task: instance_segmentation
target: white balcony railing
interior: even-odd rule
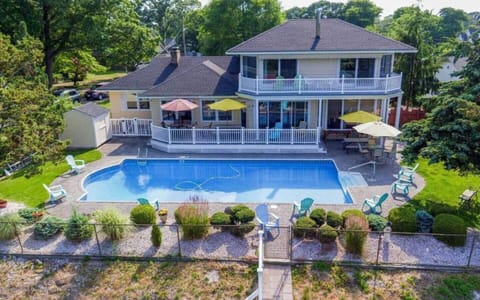
[[[337,78],[311,78],[299,76],[298,78],[292,79],[256,79],[239,76],[239,92],[244,91],[259,94],[265,93],[292,94],[313,93],[334,94],[357,93],[388,93],[394,91],[401,90],[402,74],[393,74],[392,76],[377,78],[347,78],[343,77]]]
[[[289,129],[248,129],[244,128],[234,129],[223,129],[219,128],[205,129],[190,128],[188,129],[164,128],[151,124],[152,139],[171,144],[237,144],[241,145],[246,144],[302,144],[319,144],[321,132],[320,128],[310,129],[297,129],[293,128]]]
[[[151,136],[151,129],[150,124],[152,123],[152,119],[137,119],[111,119],[110,124],[113,137],[114,136]]]

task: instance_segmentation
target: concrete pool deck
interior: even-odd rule
[[[346,171],[351,167],[366,161],[357,153],[347,154],[342,148],[341,142],[335,141],[327,142],[328,154],[198,154],[189,154],[167,153],[152,149],[148,144],[149,138],[138,138],[115,138],[97,149],[102,153],[102,159],[87,164],[85,171],[77,175],[66,173],[54,180],[53,185],[61,184],[68,193],[67,199],[60,203],[53,205],[47,205],[47,209],[50,214],[65,218],[70,216],[74,207],[79,212],[89,214],[100,208],[114,206],[126,215],[138,203],[134,202],[127,203],[121,202],[108,203],[104,202],[85,202],[77,201],[83,194],[82,181],[89,173],[112,165],[119,164],[124,158],[136,158],[140,150],[140,155],[144,158],[146,149],[148,149],[148,158],[213,158],[226,159],[230,158],[261,159],[333,159],[340,171]],[[355,208],[361,209],[364,199],[376,194],[389,193],[389,199],[382,205],[383,211],[382,215],[386,216],[390,209],[403,205],[409,198],[398,195],[394,197],[390,193],[391,187],[396,178],[399,168],[398,162],[400,154],[395,161],[389,161],[383,164],[376,164],[376,177],[372,179],[372,166],[368,165],[354,170],[363,174],[368,186],[349,188],[354,204],[314,205],[314,207],[320,207],[340,213],[345,210]],[[280,217],[282,226],[291,223],[292,203],[302,199],[291,199],[291,204],[280,204],[272,203],[271,210]],[[421,176],[415,175],[414,184],[410,189],[409,197],[414,197],[425,185],[425,181]],[[173,212],[180,203],[161,203],[161,208],[167,208],[169,212],[168,223],[174,222]],[[209,203],[209,209],[211,214],[217,211],[222,211],[227,206],[233,205],[236,203]],[[252,203],[247,205],[254,208],[257,203]]]

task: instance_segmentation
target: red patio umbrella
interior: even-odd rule
[[[176,99],[162,105],[161,106],[162,110],[179,112],[180,111],[187,111],[192,110],[198,107],[198,105],[188,100],[184,99]]]

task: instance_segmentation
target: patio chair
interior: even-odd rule
[[[85,161],[83,160],[75,160],[73,156],[71,155],[67,155],[65,159],[70,167],[70,173],[73,173],[77,174],[81,172],[85,169]]]
[[[464,191],[460,196],[459,194],[460,201],[462,206],[464,206],[468,208],[470,208],[471,204],[471,202],[477,199],[478,192],[478,188],[476,189],[472,188],[474,187],[470,187]]]
[[[370,209],[372,213],[379,214],[382,212],[382,206],[381,208],[382,203],[386,201],[388,197],[388,193],[384,193],[384,194],[380,196],[379,195],[375,195],[371,198],[373,199],[365,199],[363,204],[362,207],[362,211],[364,207],[366,204]]]
[[[268,206],[265,204],[260,204],[255,208],[257,222],[258,221],[259,222],[265,232],[266,233],[271,231],[272,229],[277,228],[278,234],[280,234],[279,223],[279,217],[272,213],[268,212]]]
[[[413,184],[414,175],[416,171],[416,170],[419,166],[418,162],[413,168],[409,167],[401,167],[401,168],[398,174],[398,179],[405,182],[412,184]]]
[[[269,140],[276,140],[280,139],[281,133],[281,129],[283,128],[283,124],[280,122],[276,122],[275,125],[274,129],[271,129],[269,135]]]
[[[293,206],[293,210],[292,215],[303,216],[310,212],[310,210],[314,202],[315,201],[311,198],[305,198],[301,200],[300,205],[298,202],[294,202]],[[297,213],[294,212],[298,211],[297,212]]]
[[[159,210],[159,202],[160,201],[156,200],[152,203],[155,205],[152,205],[152,204],[148,199],[144,198],[138,198],[137,201],[138,201],[140,205],[149,205],[153,207],[155,207],[156,210]]]
[[[358,150],[360,154],[368,159],[370,158],[370,151],[367,149],[362,147],[361,143],[356,144],[358,145]]]
[[[56,202],[61,200],[67,196],[67,194],[63,187],[60,185],[53,186],[49,187],[45,184],[43,184],[43,187],[48,191],[49,195],[49,201],[46,203],[51,203]]]

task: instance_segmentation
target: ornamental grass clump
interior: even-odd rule
[[[362,255],[363,253],[368,234],[369,226],[368,222],[366,218],[355,215],[349,215],[345,221],[345,233],[346,251],[352,254],[358,255]]]
[[[366,220],[366,216],[361,210],[355,209],[351,209],[343,211],[341,215],[343,220],[343,226],[345,229],[345,222],[349,215],[354,215],[365,218]]]
[[[94,217],[97,223],[101,224],[101,229],[107,236],[111,240],[119,240],[123,238],[130,229],[128,225],[129,221],[128,217],[120,214],[119,211],[113,208],[106,208],[108,209],[98,210],[94,212]]]
[[[0,241],[7,241],[12,239],[16,236],[20,234],[23,226],[24,221],[18,214],[14,213],[11,213],[0,216]]]
[[[130,213],[130,220],[137,225],[154,224],[156,223],[156,214],[155,210],[151,205],[147,204],[140,204],[133,208]]]
[[[209,228],[208,227],[209,220],[208,215],[208,202],[202,199],[197,196],[194,196],[189,199],[190,201],[179,206],[176,210],[174,214],[178,224],[179,224],[183,234],[183,239],[200,239],[206,236],[208,233]]]
[[[44,240],[49,239],[64,230],[65,224],[65,220],[52,216],[48,216],[35,224],[33,230],[35,239]]]
[[[72,215],[68,221],[66,228],[64,233],[66,238],[71,241],[78,242],[89,239],[92,237],[94,229],[92,224],[89,223],[89,219],[86,215],[79,214],[74,210]]]

